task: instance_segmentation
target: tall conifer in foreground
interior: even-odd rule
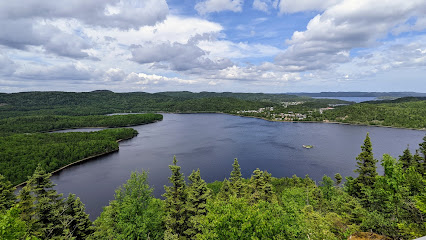
[[[187,191],[187,211],[189,218],[189,227],[185,232],[187,236],[191,239],[195,239],[196,235],[201,233],[202,229],[199,227],[200,217],[207,215],[207,210],[206,206],[207,200],[210,195],[210,190],[204,180],[201,178],[199,168],[197,171],[193,171],[191,175],[188,178],[191,183],[189,185]]]
[[[165,197],[165,225],[166,229],[165,234],[165,239],[185,239],[186,235],[185,232],[188,228],[187,220],[188,216],[186,208],[186,203],[187,199],[186,194],[186,187],[184,177],[180,171],[181,167],[176,165],[177,163],[176,157],[174,155],[173,164],[168,166],[172,172],[171,178],[169,176],[169,181],[173,186],[164,186],[166,192],[163,196]]]
[[[403,155],[401,156],[400,156],[399,160],[402,164],[402,168],[403,170],[407,170],[409,167],[413,165],[413,156],[412,156],[410,151],[408,147],[403,151]]]
[[[34,225],[42,238],[50,238],[53,236],[57,236],[61,235],[62,230],[61,225],[60,218],[62,214],[61,209],[63,203],[61,199],[62,195],[57,193],[53,188],[55,186],[50,179],[51,173],[46,173],[44,169],[39,165],[36,169],[33,175],[29,179],[27,183],[34,195],[35,205],[34,214],[33,218],[35,221]]]
[[[5,210],[7,210],[13,206],[16,200],[16,198],[14,194],[14,191],[15,189],[10,182],[6,180],[4,176],[0,174],[0,211]]]
[[[241,175],[241,169],[239,164],[237,158],[235,158],[234,161],[233,165],[232,163],[233,169],[230,175],[231,175],[229,181],[234,184],[236,182],[240,180],[241,180],[242,173]]]
[[[233,168],[232,173],[231,171],[230,178],[231,188],[238,198],[243,196],[244,194],[244,184],[242,180],[241,168],[236,157],[234,160],[234,163],[232,164]]]
[[[367,134],[362,147],[361,145],[362,152],[356,157],[358,168],[353,172],[359,173],[358,177],[355,180],[355,193],[359,198],[362,195],[361,190],[366,187],[373,187],[376,179],[377,174],[376,167],[377,160],[373,156],[372,146],[370,138],[368,132]]]

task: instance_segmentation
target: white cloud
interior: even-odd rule
[[[342,0],[281,0],[279,3],[279,7],[280,13],[292,13],[308,11],[322,11],[340,2],[342,2]]]
[[[254,0],[253,3],[253,9],[254,9],[265,12],[265,13],[269,13],[270,9],[272,8],[276,9],[278,6],[279,0]]]
[[[14,73],[16,68],[16,64],[7,56],[1,53],[0,51],[0,76],[8,76]]]
[[[138,28],[145,25],[153,25],[164,20],[168,13],[168,6],[165,0],[142,0],[138,1],[128,0],[70,0],[65,2],[54,0],[45,0],[41,1],[35,0],[25,0],[21,1],[0,1],[0,18],[7,19],[55,19],[59,18],[72,19],[76,19],[90,25],[105,27],[114,27],[123,29]]]
[[[242,0],[205,0],[207,1],[200,2],[195,5],[195,9],[198,13],[203,15],[208,13],[215,12],[227,11],[240,12],[242,11],[242,5],[244,1]]]
[[[153,65],[154,67],[167,67],[169,69],[179,71],[185,71],[189,70],[194,71],[198,69],[205,70],[216,70],[225,68],[233,64],[230,60],[221,58],[215,59],[210,59],[207,53],[197,46],[197,42],[190,41],[186,44],[176,43],[171,43],[167,42],[158,44],[151,43],[146,43],[143,45],[133,46],[131,50],[132,52],[132,60],[141,64],[150,63],[159,63],[161,65]],[[161,63],[168,64],[165,66]]]
[[[377,40],[386,36],[390,30],[399,24],[404,23],[411,17],[417,16],[426,10],[426,6],[423,0],[417,0],[409,1],[401,0],[385,1],[386,3],[370,0],[359,1],[357,0],[346,0],[329,8],[322,14],[316,16],[307,24],[307,30],[302,32],[296,31],[288,42],[289,46],[284,53],[278,55],[275,59],[276,63],[285,67],[290,71],[305,71],[319,69],[326,69],[330,67],[335,63],[343,63],[350,61],[350,51],[354,48],[365,48],[377,44]]]

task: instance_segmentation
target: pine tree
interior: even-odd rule
[[[172,172],[171,178],[169,176],[169,182],[173,185],[168,187],[166,186],[164,187],[166,192],[163,196],[165,197],[165,215],[166,213],[165,222],[166,230],[165,235],[165,239],[184,239],[186,236],[185,232],[188,228],[187,220],[188,218],[186,207],[187,196],[186,195],[186,187],[184,177],[180,171],[181,167],[176,165],[177,163],[176,157],[174,155],[173,164],[168,166]]]
[[[250,200],[255,203],[256,203],[261,200],[271,202],[275,200],[274,198],[275,194],[271,183],[271,174],[270,174],[266,171],[262,171],[257,168],[257,169],[253,171],[253,174],[250,181],[251,181],[251,190],[252,194]]]
[[[370,138],[368,132],[367,134],[363,146],[361,146],[362,151],[357,157],[357,162],[358,168],[353,172],[359,173],[358,177],[355,180],[355,185],[354,187],[355,193],[358,197],[362,197],[362,189],[366,187],[373,187],[376,179],[377,174],[376,167],[377,160],[373,156],[372,146]]]
[[[230,185],[231,185],[229,181],[225,178],[222,184],[222,186],[217,196],[217,200],[218,199],[222,201],[226,201],[230,199],[231,195],[233,195],[233,193]]]
[[[204,180],[201,178],[199,168],[197,171],[193,171],[191,175],[188,178],[191,183],[188,187],[187,192],[187,211],[189,218],[189,228],[185,232],[187,236],[191,239],[195,239],[196,235],[201,233],[203,231],[198,226],[200,221],[200,217],[207,215],[206,203],[210,195],[210,190]]]
[[[31,194],[31,190],[29,185],[27,185],[22,188],[17,197],[19,204],[21,219],[29,224],[31,221],[33,217],[34,213],[34,207],[35,209],[34,203],[34,199],[32,195]]]
[[[417,172],[423,175],[423,177],[426,173],[426,166],[425,161],[420,155],[419,150],[416,150],[416,152],[413,156],[413,161],[416,166]]]
[[[268,201],[266,202],[271,202],[275,201],[274,195],[275,197],[275,191],[274,193],[273,187],[271,183],[271,178],[272,174],[269,173],[265,170],[263,173],[264,183],[265,181],[264,190],[264,196],[263,200]]]
[[[337,186],[341,183],[343,178],[342,177],[340,173],[336,173],[334,176],[336,180],[336,186]]]
[[[408,147],[404,150],[404,151],[402,156],[400,156],[399,161],[401,162],[403,171],[404,170],[407,170],[409,167],[413,165],[413,156],[412,156],[410,151]]]
[[[237,198],[239,198],[243,196],[244,194],[244,184],[242,180],[242,178],[241,169],[239,164],[237,158],[235,158],[234,161],[233,165],[232,163],[233,169],[230,175],[231,189],[236,195]]]
[[[423,143],[421,143],[419,144],[420,148],[421,153],[422,152],[424,160],[425,158],[426,160],[426,135],[423,139]]]
[[[62,194],[58,194],[53,188],[55,185],[51,182],[50,178],[51,174],[45,172],[45,170],[39,165],[36,169],[32,177],[30,177],[27,183],[34,195],[35,204],[34,215],[33,219],[35,220],[34,226],[35,228],[34,230],[41,233],[40,237],[45,238],[51,238],[54,236],[58,236],[62,235],[62,231],[60,219],[62,213],[62,209],[63,201],[61,200]]]
[[[234,161],[233,165],[232,163],[233,169],[230,175],[231,175],[230,179],[229,179],[232,184],[236,183],[236,182],[241,180],[241,175],[242,177],[240,165],[239,164],[237,158],[235,158]]]
[[[253,202],[257,202],[263,198],[264,196],[264,191],[265,183],[263,175],[263,171],[262,171],[257,168],[258,169],[254,170],[250,180],[251,181],[252,195],[251,199]]]
[[[61,219],[63,228],[69,230],[63,235],[67,235],[73,237],[77,240],[82,239],[86,239],[93,231],[92,223],[89,218],[89,215],[85,211],[85,207],[81,200],[73,194],[69,194],[65,202],[64,207],[64,212]]]
[[[4,176],[0,174],[0,211],[4,210],[8,210],[10,208],[15,204],[16,200],[16,198],[14,192],[15,189],[10,182],[6,180]]]

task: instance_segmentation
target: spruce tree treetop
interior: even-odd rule
[[[165,197],[164,205],[166,214],[165,221],[166,230],[165,234],[165,238],[170,239],[178,239],[186,237],[185,231],[188,229],[188,225],[187,221],[188,217],[186,207],[187,195],[186,190],[186,186],[183,174],[180,171],[181,167],[177,165],[176,155],[174,156],[173,165],[168,165],[173,174],[169,177],[169,181],[173,186],[164,186],[166,192],[163,196]]]
[[[360,175],[356,178],[356,182],[358,186],[359,190],[363,187],[371,187],[374,185],[377,174],[376,167],[377,160],[373,157],[372,145],[370,140],[369,133],[367,133],[363,146],[361,146],[362,152],[356,157],[358,168],[354,171]]]
[[[240,165],[239,164],[237,158],[235,158],[234,161],[233,165],[232,163],[233,169],[234,170],[232,170],[230,179],[229,179],[231,183],[234,183],[240,180],[241,180],[241,175],[242,177]]]
[[[407,145],[407,147],[404,151],[402,157],[401,155],[399,160],[402,164],[402,166],[403,170],[405,170],[409,168],[409,167],[413,165],[413,156],[412,156],[410,151],[408,147]]]

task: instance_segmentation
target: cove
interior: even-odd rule
[[[164,121],[132,127],[140,133],[136,138],[120,142],[120,151],[72,166],[53,175],[51,179],[57,185],[55,189],[66,196],[69,192],[76,194],[86,206],[86,210],[92,220],[99,216],[103,206],[108,205],[109,201],[114,199],[114,190],[129,178],[131,171],[139,171],[143,169],[149,171],[149,183],[154,189],[154,195],[159,198],[164,192],[163,186],[167,184],[170,173],[169,167],[175,154],[183,172],[187,177],[193,170],[200,169],[202,178],[208,182],[228,178],[232,168],[233,159],[238,158],[244,178],[249,178],[256,168],[270,172],[275,177],[290,177],[294,174],[301,177],[307,174],[318,183],[324,174],[333,177],[336,172],[344,176],[357,176],[353,171],[356,167],[356,157],[360,152],[366,133],[370,132],[375,158],[380,160],[385,152],[397,158],[409,144],[410,151],[415,151],[425,135],[425,131],[376,127],[318,123],[271,122],[260,119],[241,117],[222,114],[164,114]],[[310,150],[301,145],[314,145]],[[378,172],[383,172],[378,162]]]

